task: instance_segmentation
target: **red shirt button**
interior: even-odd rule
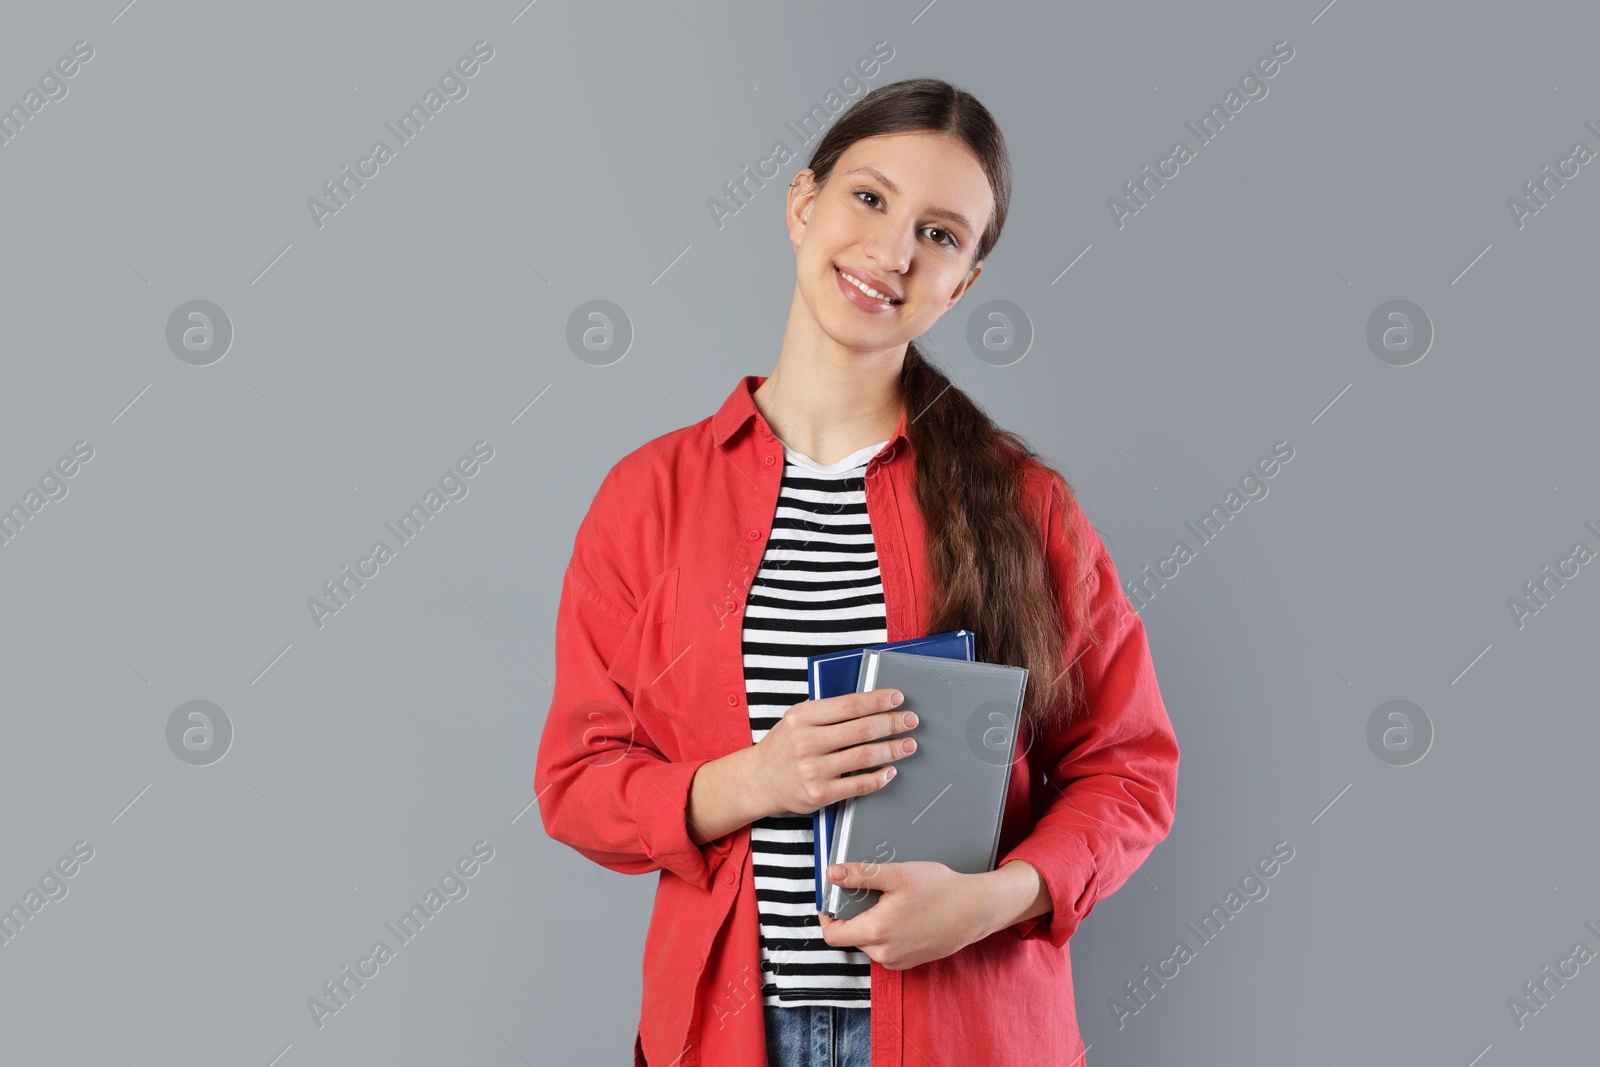
[[[731,694],[727,697],[727,701],[730,706],[737,706],[738,700],[737,696]]]
[[[755,529],[751,529],[748,534],[749,539],[756,540],[760,538],[760,531]]]
[[[730,885],[734,884],[736,878],[734,873],[730,871],[725,875],[725,882]]]
[[[765,465],[769,466],[773,466],[775,462],[775,458],[771,455],[767,455],[764,460]]]
[[[730,612],[734,611],[736,607],[735,603],[731,601],[727,601],[725,604],[725,610]]]

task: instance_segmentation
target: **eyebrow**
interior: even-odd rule
[[[958,224],[971,236],[979,231],[964,215],[951,209],[943,208],[932,208],[929,213],[943,217]],[[846,172],[846,176],[862,172],[866,172],[875,178],[894,195],[900,195],[900,190],[889,178],[876,168],[870,165],[863,165]]]

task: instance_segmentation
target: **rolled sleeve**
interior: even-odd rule
[[[1041,733],[1030,753],[1030,768],[1044,773],[1046,795],[1033,829],[998,861],[1025,860],[1041,872],[1053,910],[1015,924],[1020,936],[1063,945],[1100,900],[1122,886],[1171,828],[1174,819],[1179,749],[1157,682],[1144,627],[1120,586],[1114,565],[1080,508],[1067,517],[1063,494],[1054,490],[1047,532],[1052,579],[1064,612],[1076,571],[1071,565],[1072,550],[1062,532],[1066,521],[1076,522],[1084,553],[1096,561],[1081,581],[1085,584],[1091,625],[1100,639],[1097,644],[1069,631],[1068,656],[1080,664],[1084,706],[1067,725]]]
[[[1032,865],[1044,881],[1054,909],[1014,924],[1022,939],[1038,938],[1047,939],[1058,947],[1066,943],[1083,917],[1087,916],[1097,901],[1094,896],[1096,885],[1093,854],[1077,836],[1041,832],[1037,829],[1008,853],[1000,863],[1022,860]]]
[[[580,526],[572,560],[565,573],[557,614],[554,692],[537,751],[534,785],[543,824],[548,835],[609,869],[634,875],[663,869],[706,890],[729,846],[712,841],[700,846],[691,837],[687,818],[689,790],[695,774],[708,759],[670,760],[634,714],[634,695],[617,680],[628,672],[613,669],[637,646],[639,617],[625,583],[614,569],[615,552],[626,548],[611,532],[620,529],[623,520],[612,511],[616,483],[613,469]]]
[[[642,848],[654,866],[666,869],[703,889],[708,889],[721,853],[714,842],[698,846],[689,833],[687,820],[688,796],[694,776],[707,759],[678,762],[661,762],[658,766],[645,768],[642,775],[643,785],[638,791],[635,814]]]

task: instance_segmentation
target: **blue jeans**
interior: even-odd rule
[[[848,1008],[820,1005],[808,1005],[791,1007],[766,1005],[764,1009],[768,1067],[870,1067],[870,1007]]]

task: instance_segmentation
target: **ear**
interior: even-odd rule
[[[958,285],[953,292],[947,305],[946,310],[955,305],[972,286],[983,271],[982,260],[972,266],[968,274]]]
[[[786,203],[786,222],[792,243],[797,251],[809,222],[809,216],[822,187],[815,183],[815,174],[809,167],[800,171],[790,183]]]

